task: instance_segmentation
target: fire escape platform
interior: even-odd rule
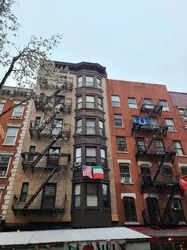
[[[161,115],[162,110],[163,106],[159,104],[142,104],[141,109],[140,107],[140,112],[143,112],[151,114],[157,114]]]
[[[136,132],[140,132],[151,133],[155,133],[159,132],[160,135],[165,135],[165,137],[168,130],[168,126],[157,125],[143,126],[139,124],[135,123],[134,122],[131,130],[133,132],[131,133]]]
[[[152,157],[153,158],[158,158],[156,159],[161,160],[165,155],[165,161],[169,161],[173,162],[176,155],[176,151],[174,150],[164,150],[162,151],[154,149],[148,148],[150,149],[143,148],[145,149],[137,149],[136,152],[136,160],[138,160],[140,158],[145,157],[143,158],[148,158]]]

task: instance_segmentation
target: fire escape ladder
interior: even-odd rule
[[[171,206],[173,200],[177,190],[179,189],[179,183],[176,183],[171,190],[170,195],[168,199],[166,207],[161,218],[161,222],[164,222],[166,219],[168,215],[169,210]]]
[[[47,178],[39,187],[35,193],[33,195],[28,201],[23,208],[24,209],[28,209],[28,208],[35,199],[40,192],[43,188],[46,183],[50,180],[56,171],[58,167],[57,165],[57,167],[53,169],[51,173]]]
[[[154,176],[152,181],[153,185],[157,179],[159,175],[163,165],[167,157],[167,153],[164,155],[163,155],[162,159],[157,170],[157,171]]]
[[[160,133],[161,129],[161,126],[160,126],[156,133],[153,135],[147,147],[146,148],[147,151],[151,146],[154,141],[159,133]]]

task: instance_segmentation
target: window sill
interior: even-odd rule
[[[10,119],[17,120],[22,120],[22,117],[18,118],[19,117],[10,117]]]
[[[128,154],[130,152],[126,151],[117,151],[117,153],[122,154]]]
[[[4,179],[8,178],[7,174],[6,176],[0,176],[0,179]]]
[[[134,185],[134,183],[133,182],[127,183],[120,182],[120,184],[125,185]]]
[[[114,108],[121,108],[121,106],[111,106]]]
[[[173,131],[170,131],[168,130],[169,133],[178,133],[178,131],[177,130]]]
[[[3,143],[0,145],[5,146],[16,146],[16,144],[9,144]]]
[[[169,110],[162,110],[162,112],[167,112],[171,113],[171,111]]]
[[[124,126],[120,127],[116,126],[113,127],[116,128],[121,128],[119,129],[124,128],[126,127]]]
[[[140,223],[138,222],[125,222],[124,225],[140,225]]]
[[[187,155],[175,155],[178,157],[187,157]]]
[[[129,107],[129,109],[134,109],[139,110],[136,106],[136,108]]]

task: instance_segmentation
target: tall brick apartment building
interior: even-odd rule
[[[2,224],[7,213],[7,209],[9,204],[11,193],[13,186],[18,165],[18,161],[19,161],[24,139],[26,132],[27,123],[30,110],[29,103],[23,101],[30,97],[30,90],[24,89],[19,89],[19,91],[12,87],[4,87],[0,91],[0,114],[4,113],[8,109],[18,103],[22,102],[22,105],[13,109],[4,114],[0,119],[0,220]]]
[[[60,82],[51,82],[50,79],[39,79],[36,88],[36,97],[32,103],[30,115],[21,155],[11,197],[5,218],[5,227],[7,230],[14,229],[46,229],[70,227],[106,227],[119,222],[116,207],[115,191],[109,130],[109,125],[106,121],[108,116],[108,109],[106,99],[106,72],[104,67],[98,64],[82,62],[77,64],[56,62],[56,65],[59,69]],[[83,177],[82,170],[82,165],[101,166],[104,172],[104,179],[100,180]]]
[[[150,84],[112,80],[107,80],[107,98],[111,140],[116,193],[117,206],[120,226],[126,226],[139,231],[143,231],[157,239],[162,235],[162,240],[153,242],[155,249],[160,249],[160,245],[164,246],[172,244],[184,246],[184,241],[187,230],[186,224],[187,214],[187,196],[186,192],[181,192],[178,185],[178,179],[187,174],[187,133],[185,129],[187,100],[183,98],[183,103],[180,102],[181,96],[176,97],[173,93],[169,93],[164,85]],[[182,233],[186,230],[184,235],[177,234],[180,227]],[[171,227],[174,230],[170,232]]]

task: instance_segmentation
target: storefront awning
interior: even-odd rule
[[[148,240],[150,237],[139,232],[123,227],[113,227],[109,228],[101,228],[79,229],[68,229],[39,231],[15,232],[10,232],[0,233],[0,246],[21,245],[26,245],[43,244],[47,243],[68,242],[94,242],[99,241],[122,240],[129,240],[127,239],[134,240]]]

